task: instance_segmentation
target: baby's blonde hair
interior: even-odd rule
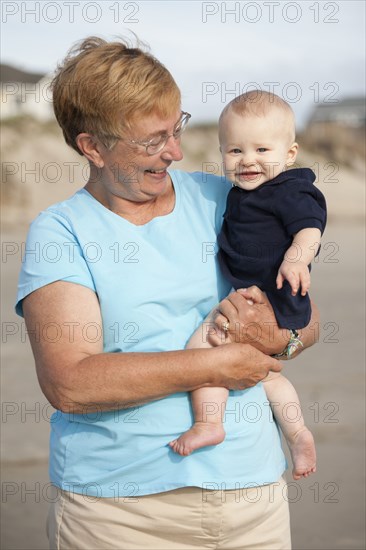
[[[225,116],[230,112],[233,112],[241,116],[255,116],[262,117],[267,115],[275,109],[283,116],[283,121],[289,128],[290,141],[294,142],[296,133],[295,128],[295,118],[294,113],[290,105],[280,97],[273,93],[257,89],[259,90],[252,90],[238,96],[226,105],[221,114],[219,120],[219,127]]]

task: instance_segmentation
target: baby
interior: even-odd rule
[[[308,168],[287,170],[296,160],[298,145],[295,141],[295,119],[291,107],[276,95],[258,89],[237,97],[226,106],[219,119],[219,138],[225,176],[234,184],[228,196],[223,225],[218,238],[219,249],[218,258],[222,272],[236,290],[256,284],[265,292],[273,308],[279,328],[290,329],[290,341],[284,352],[276,357],[289,358],[302,344],[297,330],[309,325],[311,314],[310,300],[307,293],[310,286],[310,264],[319,250],[320,238],[326,224],[326,204],[322,194],[313,184],[316,175]],[[316,470],[316,456],[313,436],[304,423],[297,393],[291,383],[282,374],[272,373],[264,380],[266,393],[274,414],[288,443],[292,458],[294,479],[306,477]],[[170,443],[173,451],[185,456],[202,447],[221,443],[225,437],[222,419],[228,393],[226,388],[202,388],[192,392],[191,397],[195,422],[192,428]],[[202,341],[202,327],[192,335],[187,347],[210,347],[210,343]],[[288,418],[282,414],[290,403],[297,411],[297,418]],[[204,415],[206,403],[218,405],[209,409],[219,411],[215,414]]]

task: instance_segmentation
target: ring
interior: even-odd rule
[[[228,332],[229,330],[230,325],[229,321],[225,321],[222,325],[222,327],[224,331],[224,332]]]

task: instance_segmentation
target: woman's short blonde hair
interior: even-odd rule
[[[98,137],[108,148],[112,148],[120,137],[131,128],[133,121],[152,114],[166,118],[171,116],[180,109],[181,99],[180,91],[171,74],[157,59],[140,47],[131,47],[123,38],[111,43],[97,37],[88,37],[72,48],[58,68],[52,83],[54,112],[58,122],[62,129],[66,142],[81,154],[75,141],[78,134],[85,132]]]

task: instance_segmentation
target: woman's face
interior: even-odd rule
[[[111,151],[102,146],[101,155],[103,161],[102,172],[102,182],[105,192],[113,194],[114,196],[137,202],[142,202],[152,200],[166,191],[171,184],[167,171],[172,162],[181,160],[183,157],[180,145],[180,138],[175,138],[171,135],[179,122],[181,115],[180,110],[168,119],[162,119],[155,115],[151,115],[133,124],[131,130],[131,135],[127,136],[123,140],[119,140]],[[144,145],[130,143],[129,140],[146,142],[162,134],[170,135],[163,149],[157,153],[149,156]]]

